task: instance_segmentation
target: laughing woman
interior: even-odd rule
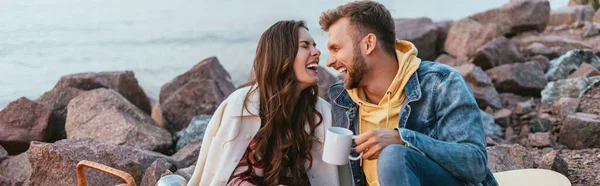
[[[327,164],[322,161],[323,142],[326,130],[331,124],[330,104],[318,97],[317,70],[320,52],[303,21],[281,21],[276,23],[263,33],[259,41],[253,65],[253,79],[249,85],[234,92],[218,107],[208,125],[194,172],[188,186],[207,185],[323,185],[334,186],[339,185],[337,166]]]

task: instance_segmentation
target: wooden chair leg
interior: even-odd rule
[[[77,164],[76,169],[76,174],[77,178],[78,186],[87,186],[87,182],[84,173],[84,167],[88,167],[93,169],[107,173],[120,178],[125,181],[127,186],[136,186],[134,178],[129,174],[128,173],[108,166],[94,162],[93,162],[86,160],[82,160]]]

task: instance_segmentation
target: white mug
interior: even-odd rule
[[[348,159],[353,160],[357,160],[361,158],[362,154],[361,153],[358,157],[354,157],[350,155],[352,144],[352,139],[357,137],[353,135],[353,132],[345,128],[337,127],[329,127],[326,134],[324,149],[323,154],[323,161],[330,164],[337,165],[345,165],[348,161]]]

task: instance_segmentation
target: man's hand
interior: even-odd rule
[[[379,129],[374,129],[357,136],[354,140],[357,145],[355,149],[357,153],[363,153],[362,157],[371,160],[378,159],[379,154],[383,149],[389,145],[394,144],[399,144],[403,145],[404,143],[401,138],[399,132],[393,129],[383,128],[377,128]]]

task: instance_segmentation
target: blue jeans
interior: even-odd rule
[[[378,176],[380,185],[385,186],[434,186],[438,185],[453,186],[461,186],[465,184],[457,179],[448,171],[427,157],[402,145],[390,145],[381,152],[378,159]]]

